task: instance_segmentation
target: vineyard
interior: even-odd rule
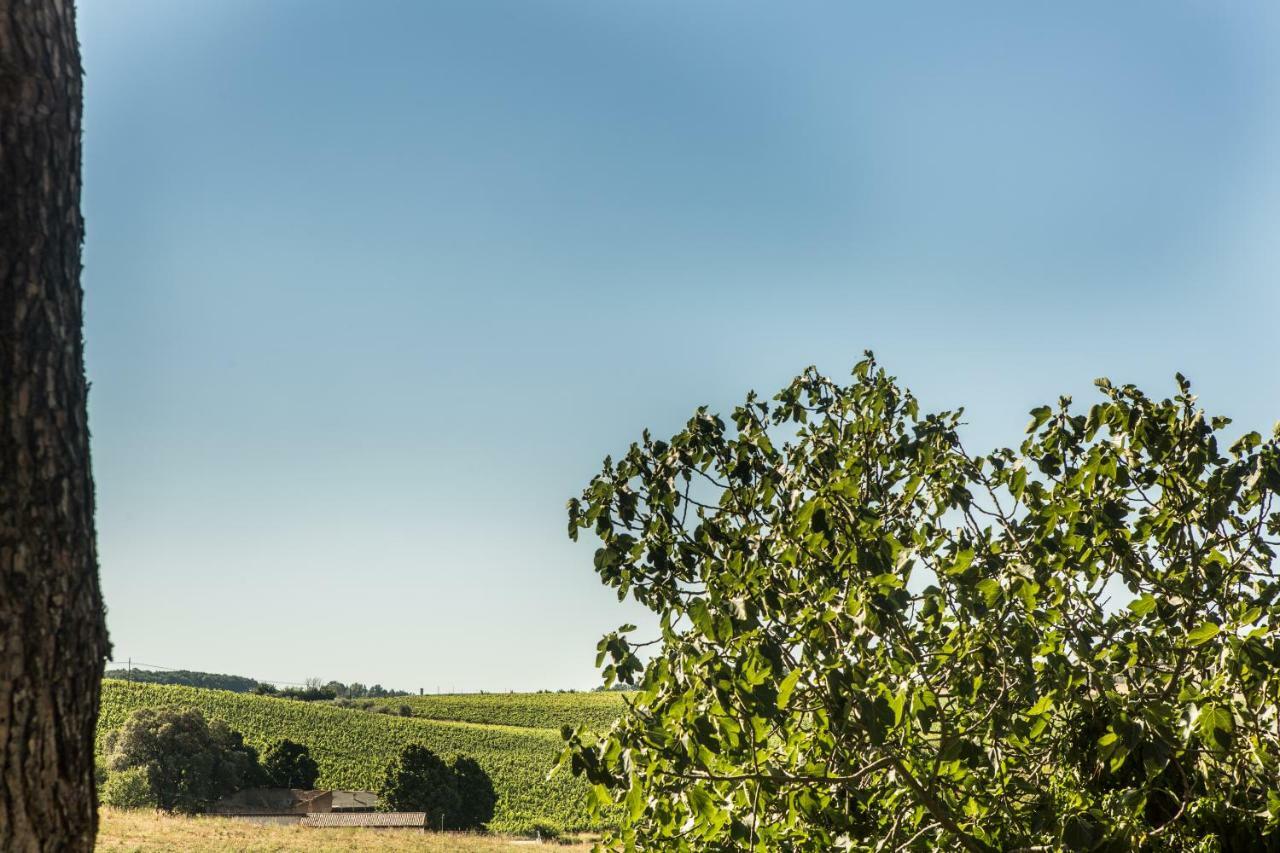
[[[436,720],[448,720],[556,730],[565,725],[573,726],[584,725],[593,730],[605,730],[620,714],[623,708],[623,694],[616,692],[587,693],[452,694],[403,697],[379,700],[376,704],[393,708],[408,704],[415,716]]]
[[[497,831],[520,833],[539,823],[567,830],[599,828],[588,812],[589,788],[584,782],[562,772],[546,778],[561,749],[560,724],[576,722],[599,724],[608,703],[621,710],[621,699],[607,694],[492,694],[476,696],[417,697],[396,701],[412,705],[421,716],[399,717],[338,708],[328,705],[170,685],[140,684],[108,679],[103,682],[101,714],[98,729],[99,747],[107,732],[121,725],[131,712],[142,707],[200,708],[207,717],[221,719],[244,734],[249,743],[260,748],[283,737],[307,745],[320,767],[320,787],[366,789],[377,787],[383,767],[407,743],[420,743],[442,755],[466,754],[476,759],[492,779],[500,798],[491,828]],[[418,708],[427,707],[437,716],[446,714],[444,700],[454,701],[455,713],[468,719],[428,719]],[[575,701],[582,703],[582,714],[575,719],[572,710]],[[547,709],[548,715],[539,727],[538,708]],[[484,721],[497,718],[507,724]],[[484,707],[494,709],[486,718]]]

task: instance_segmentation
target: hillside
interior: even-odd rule
[[[616,692],[581,693],[442,694],[378,700],[377,704],[395,709],[406,704],[412,709],[414,716],[437,720],[451,720],[553,730],[558,732],[562,726],[584,725],[596,730],[606,729],[623,711],[623,693]]]
[[[597,828],[587,809],[589,787],[582,781],[562,772],[547,780],[546,775],[562,748],[558,726],[571,715],[574,700],[582,700],[583,722],[600,721],[605,694],[488,694],[472,697],[414,697],[403,701],[443,715],[447,706],[426,699],[455,700],[456,713],[472,719],[428,719],[423,716],[405,718],[296,701],[179,686],[142,684],[107,679],[103,683],[101,715],[98,730],[99,747],[107,732],[119,726],[133,710],[143,707],[195,707],[243,732],[249,742],[259,748],[284,736],[309,747],[320,768],[320,787],[368,789],[376,786],[385,763],[407,743],[421,743],[442,755],[464,754],[475,758],[490,775],[500,798],[491,829],[519,833],[540,822],[567,830]],[[547,708],[549,726],[484,723],[480,718],[539,722],[531,708]],[[490,716],[483,715],[486,705],[494,709]]]

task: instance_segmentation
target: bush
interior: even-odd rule
[[[151,784],[148,768],[141,766],[137,766],[109,774],[102,785],[100,798],[103,805],[129,809],[157,808],[157,799]]]
[[[531,822],[523,829],[521,834],[540,840],[554,840],[559,838],[563,834],[563,829],[558,825],[545,821],[540,820]]]
[[[108,734],[105,743],[106,763],[111,775],[137,769],[146,774],[156,807],[166,810],[193,813],[203,811],[213,802],[244,787],[261,784],[264,779],[255,751],[244,742],[242,735],[219,721],[207,722],[199,710],[158,710],[143,708],[131,715],[121,728]]]
[[[262,761],[262,768],[269,784],[275,787],[309,789],[314,788],[319,772],[318,765],[311,756],[307,747],[287,739],[283,739],[274,743],[265,751]]]

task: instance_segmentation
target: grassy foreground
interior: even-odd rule
[[[592,846],[587,842],[539,845],[516,838],[455,833],[423,833],[358,829],[310,829],[293,826],[262,826],[216,817],[185,817],[150,811],[136,811],[105,808],[101,810],[98,850],[120,853],[136,851],[163,853],[225,853],[229,851],[249,851],[253,853],[346,853],[350,851],[396,851],[406,853],[444,853],[449,850],[464,853],[507,853],[527,847],[560,851],[587,851]]]

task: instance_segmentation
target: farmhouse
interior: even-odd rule
[[[251,788],[242,790],[221,799],[210,808],[209,813],[224,816],[247,817],[297,817],[314,812],[331,812],[334,791],[279,788]]]
[[[381,801],[374,792],[359,790],[315,790],[272,788],[253,788],[243,790],[223,798],[209,809],[211,814],[254,823],[296,825],[307,815],[328,814],[360,815],[374,812]]]

